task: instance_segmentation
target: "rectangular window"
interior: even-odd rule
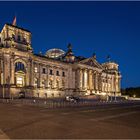
[[[34,68],[34,69],[35,74],[36,73],[38,72],[37,67]]]
[[[18,35],[18,41],[21,41],[21,37],[22,36]]]
[[[17,77],[17,84],[23,85],[22,84],[23,80],[22,77]]]
[[[18,86],[23,86],[23,77],[17,77],[17,78],[16,82]]]
[[[44,67],[42,70],[43,75],[44,74],[46,73],[46,69]]]

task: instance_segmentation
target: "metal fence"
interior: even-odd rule
[[[18,104],[25,105],[38,106],[42,107],[40,106],[51,109],[60,108],[65,108],[82,107],[87,107],[102,106],[102,105],[104,106],[112,104],[116,105],[117,104],[134,104],[138,102],[140,103],[140,101],[123,100],[117,101],[98,101],[88,100],[84,100],[77,102],[71,102],[60,100],[59,101],[53,100],[48,100],[32,99],[0,99],[0,103],[11,104]]]

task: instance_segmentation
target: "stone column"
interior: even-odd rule
[[[89,77],[88,82],[89,80],[88,85],[90,90],[94,89],[93,88],[93,79],[92,81],[93,77],[92,73],[93,75],[92,70],[89,70],[88,75],[89,73]]]
[[[106,78],[107,80],[107,93],[108,91],[108,74]]]
[[[93,90],[96,91],[96,73],[97,72],[93,71]]]
[[[111,91],[114,92],[114,76],[112,74],[111,85]]]
[[[120,92],[121,84],[121,77],[119,77],[118,82],[118,92]]]
[[[0,62],[0,84],[3,84],[3,61],[1,57]]]
[[[102,80],[101,73],[99,73],[98,78],[98,90],[101,91],[102,91]]]
[[[76,69],[75,74],[76,72],[75,82],[76,88],[79,89],[80,87],[80,82],[79,84],[80,80],[80,70],[78,69]]]
[[[91,78],[91,82],[92,80],[91,84],[91,88],[93,91],[94,87],[94,79],[93,81],[94,75],[93,71],[91,71],[91,76],[92,74]]]
[[[114,92],[116,92],[116,76],[114,76],[113,81],[113,88],[114,86],[113,91]]]
[[[98,75],[96,71],[95,80],[96,84],[95,82],[96,88],[96,92],[98,89]]]
[[[39,82],[38,80],[39,85],[37,86],[41,87],[42,85],[41,81],[42,83],[41,75],[41,67],[40,63],[38,67],[39,71],[39,80],[38,78]]]
[[[79,71],[79,88],[82,89],[83,85],[82,87],[83,79],[83,72],[81,68]]]
[[[116,90],[117,93],[118,91],[118,76],[116,76],[115,84]]]
[[[84,89],[87,89],[87,79],[88,81],[87,76],[87,70],[85,68],[84,73]]]
[[[110,78],[108,76],[108,92],[110,92]]]
[[[14,60],[15,59],[11,58],[11,62],[9,63],[11,63],[11,67],[10,70],[11,74],[10,79],[11,77],[10,81],[10,84],[14,84],[15,82],[15,67]]]
[[[102,92],[104,92],[104,77],[102,77]]]
[[[59,72],[60,76],[59,77],[60,81],[59,82],[59,88],[62,88],[62,69],[60,69]]]
[[[53,72],[53,87],[56,88],[56,67],[54,67],[52,68]]]
[[[32,59],[28,60],[30,61],[30,69],[29,67],[30,71],[29,80],[29,85],[32,86],[34,85],[33,80],[34,82],[34,74],[33,63]]]
[[[72,87],[73,88],[77,87],[75,85],[75,69],[72,69],[73,80]]]
[[[34,86],[34,63],[32,59],[32,64],[31,75],[32,75],[31,78],[31,86]]]
[[[3,57],[3,62],[2,60],[3,65],[2,63],[3,67],[3,84],[7,83],[6,82],[6,75],[7,71],[5,67],[6,67],[7,64],[5,63],[7,63],[5,57]]]
[[[28,86],[29,86],[30,80],[30,62],[28,62],[26,68],[26,74],[25,85]]]
[[[47,66],[46,72],[47,70],[46,79],[46,88],[50,87],[49,86],[49,66]]]

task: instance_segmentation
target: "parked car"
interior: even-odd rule
[[[79,97],[70,96],[66,96],[66,101],[74,102],[78,102],[79,101]]]
[[[19,99],[24,98],[25,98],[25,92],[19,92]]]

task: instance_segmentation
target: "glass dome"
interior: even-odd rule
[[[64,55],[65,53],[63,50],[55,48],[51,49],[50,49],[46,52],[46,56],[50,58],[58,58]]]

